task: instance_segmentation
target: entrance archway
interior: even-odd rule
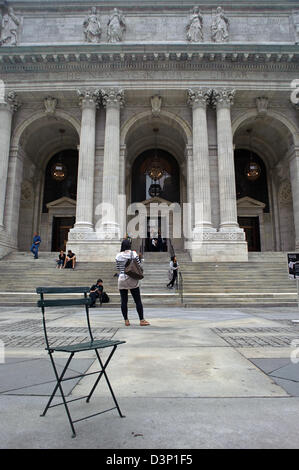
[[[251,221],[262,223],[259,228],[260,236],[260,251],[289,251],[295,249],[295,238],[294,215],[291,187],[289,164],[289,153],[295,138],[289,122],[277,113],[269,110],[266,116],[261,117],[251,112],[237,119],[233,125],[235,131],[234,138],[235,154],[240,163],[240,168],[244,167],[246,160],[255,160],[261,168],[261,176],[255,181],[247,181],[244,172],[241,177],[236,167],[236,188],[237,198],[247,197],[253,199],[256,204],[264,205],[261,218]],[[288,191],[282,191],[281,187],[288,188]],[[247,228],[250,221],[245,220]],[[281,197],[287,193],[288,197]]]
[[[44,115],[38,119],[28,119],[29,125],[21,130],[17,129],[14,138],[14,142],[19,137],[18,145],[22,148],[23,162],[23,177],[21,187],[21,192],[18,230],[18,246],[20,250],[27,250],[30,245],[33,232],[37,231],[41,236],[42,240],[41,251],[51,251],[52,245],[52,227],[49,228],[49,215],[47,205],[64,197],[76,201],[77,170],[79,135],[72,119],[68,120],[65,112],[62,118]],[[62,182],[58,182],[51,178],[51,170],[57,157],[64,159],[67,167],[67,178]]]
[[[181,207],[183,203],[187,201],[187,173],[186,150],[191,134],[187,125],[182,125],[167,112],[167,116],[162,113],[158,119],[153,117],[148,113],[143,113],[139,120],[137,115],[131,122],[131,126],[125,125],[125,163],[125,191],[128,203],[141,202],[146,206],[146,209],[149,213],[149,203],[154,199],[156,203],[160,199],[167,205],[175,204]],[[182,225],[184,217],[180,217],[180,231],[169,230],[169,238],[173,237],[171,241],[175,250],[183,250],[184,244]],[[163,220],[158,218],[157,220],[147,220],[148,232],[156,226],[156,232],[163,228]],[[152,165],[158,165],[164,174],[155,180],[150,174],[154,174],[150,170]],[[169,215],[172,217],[172,207]],[[137,241],[138,248],[141,241]],[[179,231],[180,236],[176,236]],[[171,223],[169,220],[169,229]]]

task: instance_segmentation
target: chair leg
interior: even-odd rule
[[[56,386],[55,386],[51,396],[43,412],[40,416],[42,417],[46,414],[55,395],[59,387],[61,394],[62,398],[69,421],[73,433],[72,437],[76,437],[76,433],[74,427],[71,417],[70,413],[61,384],[63,378],[74,355],[74,353],[71,353],[69,358],[66,363],[64,368],[60,376],[58,374],[56,366],[54,360],[52,356],[53,353],[50,352],[50,357],[54,371],[57,382]]]
[[[100,357],[99,353],[97,349],[95,351],[102,370],[97,379],[94,385],[91,390],[89,395],[86,401],[88,403],[90,400],[99,382],[103,375],[104,375],[108,386],[112,396],[114,402],[119,413],[120,417],[126,417],[122,414],[115,396],[109,380],[105,370],[107,367],[115,351],[117,346],[114,346],[114,347],[104,365]]]

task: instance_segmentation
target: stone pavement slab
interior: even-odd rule
[[[137,397],[120,399],[119,403],[126,417],[121,419],[115,410],[76,424],[77,437],[72,440],[70,427],[65,414],[59,409],[54,409],[44,417],[40,417],[41,401],[38,397],[17,397],[1,395],[0,400],[0,449],[15,449],[188,449],[297,449],[299,445],[299,423],[298,416],[299,398],[244,398],[238,399],[220,398],[147,398]],[[74,416],[79,417],[86,414],[86,408],[92,413],[111,405],[111,400],[95,398],[89,405],[79,401],[74,406]]]
[[[114,449],[241,448],[297,448],[299,444],[298,393],[295,369],[290,366],[291,342],[297,337],[298,327],[290,328],[290,320],[299,317],[297,309],[159,309],[146,309],[146,317],[152,325],[140,328],[136,311],[130,310],[131,327],[125,327],[119,309],[94,309],[91,313],[91,320],[97,332],[127,342],[119,346],[107,370],[121,409],[127,418],[121,419],[115,410],[76,424],[77,438],[71,440],[71,431],[63,407],[50,409],[44,419],[39,416],[53,388],[52,371],[43,345],[39,308],[0,309],[0,338],[10,338],[5,347],[5,363],[0,366],[1,389],[0,394],[0,448],[93,448]],[[69,308],[49,315],[50,336],[59,341],[67,337],[84,337],[85,318],[79,310]],[[72,403],[72,413],[76,419],[114,406],[103,377],[89,405],[84,400]],[[91,375],[66,390],[71,400],[87,393],[96,378]],[[90,352],[77,356],[79,362],[72,369],[93,371],[97,367]],[[236,338],[242,338],[244,347],[236,347]],[[64,365],[65,354],[60,354],[59,365]],[[283,378],[270,375],[278,371]],[[40,341],[32,341],[33,336],[39,337]],[[16,338],[16,342],[11,341],[12,334]]]
[[[52,366],[48,357],[44,358],[28,358],[24,359],[9,357],[4,364],[0,364],[0,393],[12,393],[18,395],[50,395],[56,383],[54,372]],[[85,372],[92,364],[94,360],[86,359],[73,359],[69,369],[64,376],[67,378]],[[75,379],[64,382],[63,387],[65,393],[69,394],[75,386],[79,379]],[[62,372],[65,361],[59,358],[56,363],[58,374]]]

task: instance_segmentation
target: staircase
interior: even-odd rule
[[[36,287],[41,286],[91,286],[99,278],[103,279],[104,289],[110,297],[110,302],[104,307],[120,307],[120,298],[117,286],[116,268],[115,263],[101,263],[79,262],[74,270],[70,269],[57,269],[55,260],[58,254],[51,252],[39,252],[39,259],[35,260],[30,252],[14,252],[0,260],[0,306],[35,306],[38,298],[35,292]],[[176,290],[167,290],[168,277],[169,257],[167,253],[154,253],[155,257],[149,261],[147,255],[144,265],[144,279],[141,284],[142,301],[144,305],[157,306],[180,305],[180,297]],[[131,296],[129,296],[129,305],[134,305]]]
[[[198,263],[186,262],[181,265],[181,272],[183,276],[184,290],[183,304],[187,307],[197,306],[206,307],[233,307],[287,306],[297,306],[297,282],[288,278],[286,252],[264,252],[262,253],[249,253],[249,262],[213,263]]]
[[[249,253],[249,263],[192,263],[188,254],[182,251],[176,253],[183,279],[183,300],[178,290],[169,290],[165,287],[168,282],[168,271],[170,258],[168,253],[144,253],[144,279],[141,284],[142,299],[145,306],[158,307],[176,306],[195,307],[286,306],[297,306],[297,287],[296,282],[288,279],[286,253]],[[104,306],[119,308],[120,304],[117,286],[117,278],[113,276],[116,272],[115,263],[78,263],[75,270],[56,269],[56,253],[40,252],[38,260],[34,260],[30,252],[13,252],[0,261],[0,306],[35,306],[38,299],[34,289],[38,286],[91,286],[99,278],[103,279],[104,287],[110,298],[110,303]],[[129,304],[133,305],[132,300],[129,295]]]

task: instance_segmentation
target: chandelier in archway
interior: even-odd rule
[[[165,169],[162,167],[157,151],[157,134],[159,130],[158,128],[154,128],[153,130],[155,134],[155,148],[154,155],[151,162],[150,166],[146,169],[145,174],[149,176],[152,180],[152,184],[151,184],[148,192],[151,197],[156,197],[160,195],[162,191],[161,185],[158,182],[166,173]]]
[[[51,169],[51,175],[54,180],[59,182],[62,181],[66,178],[67,173],[67,169],[62,160],[62,152],[58,155],[56,163],[54,163]],[[65,132],[65,129],[59,129],[59,130],[61,137],[61,145],[62,147],[63,136]]]
[[[252,182],[256,181],[261,175],[261,168],[259,164],[255,161],[254,160],[252,154],[252,140],[251,142],[252,136],[252,129],[248,129],[247,132],[249,136],[249,142],[250,156],[249,161],[245,168],[245,174],[248,180]]]

